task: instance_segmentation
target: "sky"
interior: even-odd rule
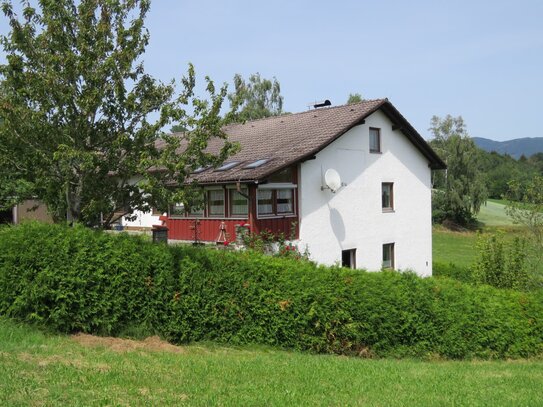
[[[345,104],[350,93],[360,93],[367,99],[387,97],[425,138],[430,138],[429,128],[431,116],[460,115],[464,118],[470,135],[502,141],[522,137],[543,137],[540,123],[543,107],[543,0],[452,1],[336,0],[267,1],[153,0],[146,24],[152,38],[143,59],[148,73],[164,81],[181,78],[189,62],[194,64],[200,81],[208,74],[216,83],[231,82],[236,72],[245,77],[257,72],[266,78],[276,77],[280,83],[286,112],[304,112],[313,101],[328,99],[335,105]]]

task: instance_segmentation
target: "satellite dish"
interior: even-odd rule
[[[342,185],[341,179],[339,173],[335,170],[331,168],[327,170],[326,171],[324,175],[324,180],[327,187],[334,193],[339,189]]]

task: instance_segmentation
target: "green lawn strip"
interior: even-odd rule
[[[372,360],[296,353],[258,347],[226,347],[210,344],[191,345],[181,348],[181,353],[155,351],[143,348],[124,352],[117,352],[107,347],[84,347],[67,337],[42,334],[34,329],[0,318],[0,405],[192,405],[196,406],[217,405],[229,406],[250,405],[282,406],[289,405],[312,406],[328,405],[415,406],[478,405],[483,406],[540,405],[543,400],[540,390],[543,386],[543,360],[506,362],[465,362],[401,360]]]
[[[518,226],[493,226],[485,227],[481,232],[474,232],[470,231],[462,232],[451,231],[440,226],[434,226],[433,231],[433,261],[447,264],[452,263],[458,266],[465,267],[470,267],[477,258],[477,241],[480,235],[494,233],[501,231],[505,233],[505,238],[513,240],[516,237],[523,237],[530,238],[525,229]]]
[[[514,224],[512,220],[506,213],[505,208],[506,208],[505,203],[501,200],[489,200],[483,205],[482,205],[479,213],[477,216],[477,220],[486,226],[509,226]]]
[[[452,263],[458,266],[469,267],[476,259],[477,253],[476,244],[478,235],[474,232],[454,232],[436,226],[433,231],[433,262]]]
[[[490,198],[486,200],[488,201],[486,202],[491,202],[500,204],[504,205],[504,206],[508,204],[509,201],[506,199],[502,199]]]

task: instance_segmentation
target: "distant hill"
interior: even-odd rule
[[[475,144],[480,148],[489,152],[494,151],[501,154],[508,154],[517,159],[523,154],[528,157],[536,153],[543,152],[543,137],[531,138],[520,138],[501,142],[479,137],[473,137]]]

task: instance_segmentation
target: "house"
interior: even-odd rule
[[[18,224],[24,221],[31,221],[31,220],[49,223],[53,223],[53,219],[51,215],[47,210],[47,206],[35,199],[28,199],[16,205],[10,209],[0,211],[0,224],[5,223],[9,223]]]
[[[327,107],[294,114],[289,114],[228,126],[224,129],[230,140],[240,142],[241,150],[218,168],[200,168],[191,175],[202,187],[203,208],[187,211],[181,206],[173,205],[167,217],[163,218],[169,230],[169,240],[235,241],[236,226],[245,225],[253,234],[267,231],[291,236],[300,250],[307,250],[311,259],[323,264],[342,264],[347,267],[377,270],[384,268],[412,270],[424,277],[432,274],[431,194],[431,170],[446,168],[444,163],[387,98],[334,107]],[[325,178],[326,171],[334,180],[338,185],[330,189]],[[210,146],[210,150],[219,148],[219,144]]]

